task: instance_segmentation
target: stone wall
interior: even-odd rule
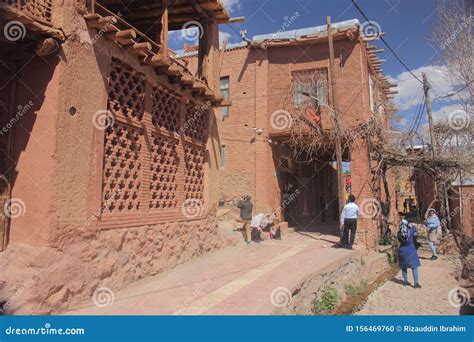
[[[2,277],[6,284],[2,290],[1,297],[10,301],[6,307],[6,314],[50,314],[93,304],[92,297],[97,288],[105,287],[114,292],[137,280],[172,268],[195,257],[223,246],[223,241],[217,233],[217,222],[214,213],[205,219],[188,222],[176,222],[167,224],[101,231],[85,236],[79,236],[76,241],[64,249],[45,247],[32,248],[24,245],[11,245],[2,255],[0,262]]]
[[[221,247],[224,243],[218,233],[216,215],[219,155],[215,111],[208,107],[208,121],[188,128],[194,131],[180,136],[176,131],[152,126],[152,87],[159,85],[180,98],[179,128],[183,126],[189,115],[184,109],[193,100],[191,94],[181,89],[180,84],[171,84],[166,76],[156,74],[154,68],[141,66],[139,59],[107,40],[95,30],[88,29],[82,16],[85,12],[84,3],[67,0],[56,15],[67,38],[55,55],[46,58],[36,57],[25,66],[20,76],[31,89],[24,87],[19,88],[17,102],[22,105],[32,100],[34,105],[22,116],[14,147],[14,157],[17,162],[13,187],[13,197],[20,199],[24,206],[22,214],[11,219],[11,240],[6,250],[0,254],[1,279],[7,283],[0,291],[0,298],[12,301],[7,306],[7,313],[24,314],[52,313],[72,308],[85,301],[89,303],[92,295],[97,288],[103,286],[115,291],[136,280],[171,268],[194,257]],[[185,164],[197,162],[187,156],[185,148],[181,149],[179,183],[182,201],[195,192],[203,192],[202,197],[205,206],[199,214],[186,217],[179,202],[171,215],[163,206],[164,201],[150,205],[150,181],[141,183],[141,211],[136,210],[125,221],[123,215],[110,215],[105,223],[104,216],[109,201],[104,201],[104,161],[106,130],[94,125],[95,115],[108,109],[111,60],[114,56],[140,73],[140,79],[146,79],[147,91],[133,100],[144,100],[148,131],[142,142],[144,149],[159,150],[148,137],[162,132],[188,146],[199,140],[201,155],[200,183],[188,181],[196,175]],[[160,172],[149,167],[153,159],[147,154],[140,157],[148,175]],[[126,149],[113,152],[124,157]],[[126,110],[121,111],[133,115],[143,115]],[[126,174],[127,166],[119,167]]]
[[[273,314],[304,315],[314,315],[313,309],[315,299],[320,298],[324,289],[331,288],[336,290],[338,295],[338,304],[342,303],[348,298],[347,287],[351,286],[362,291],[371,286],[381,275],[390,270],[392,266],[387,262],[387,254],[383,253],[374,252],[365,256],[361,253],[359,253],[338,261],[328,266],[311,277],[302,282],[298,288],[292,290],[292,299],[287,307],[275,310]]]

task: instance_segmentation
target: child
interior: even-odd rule
[[[435,260],[437,259],[436,250],[436,245],[438,237],[438,228],[439,228],[441,224],[436,212],[433,208],[429,208],[427,212],[425,218],[426,218],[425,225],[427,227],[428,233],[429,243],[432,253],[432,255],[431,260]]]

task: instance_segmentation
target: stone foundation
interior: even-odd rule
[[[360,251],[355,255],[351,255],[328,266],[310,278],[305,280],[298,288],[293,289],[291,301],[287,307],[280,309],[276,309],[274,313],[278,315],[284,314],[291,315],[313,315],[313,303],[316,298],[320,296],[325,288],[333,288],[337,291],[339,298],[338,304],[344,302],[348,297],[346,290],[346,285],[360,286],[361,282],[365,282],[369,286],[381,275],[388,271],[391,267],[387,260],[387,254],[375,252],[365,256]]]
[[[205,219],[201,220],[101,231],[67,245],[63,248],[33,247],[15,244],[9,246],[0,259],[1,279],[6,282],[0,293],[0,298],[8,301],[5,307],[5,314],[47,314],[56,313],[83,305],[93,305],[92,298],[95,290],[100,287],[105,287],[114,292],[141,278],[159,273],[207,252],[220,248],[224,243],[218,233],[216,215],[212,215]]]

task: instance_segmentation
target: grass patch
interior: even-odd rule
[[[339,296],[335,288],[325,288],[322,292],[321,296],[315,299],[313,303],[313,313],[317,315],[327,314],[333,311],[336,307],[339,300]]]
[[[387,253],[387,260],[390,265],[392,265],[396,263],[397,261],[397,255],[394,253]]]
[[[389,237],[384,237],[379,240],[379,245],[384,246],[386,246],[391,245],[391,241]]]
[[[363,279],[362,279],[360,283],[361,288],[365,289],[368,285],[368,284],[367,280]]]
[[[355,286],[352,284],[346,284],[344,287],[345,291],[348,296],[353,297],[357,296],[359,293],[359,289]]]

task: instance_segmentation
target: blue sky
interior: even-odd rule
[[[371,20],[376,21],[385,33],[384,37],[396,52],[421,80],[421,72],[425,71],[433,85],[433,97],[443,95],[450,91],[457,90],[459,86],[448,81],[441,61],[439,42],[433,43],[432,32],[436,23],[435,0],[357,0],[357,2]],[[245,16],[246,22],[220,26],[221,39],[226,39],[231,43],[241,42],[239,30],[247,30],[249,37],[259,34],[317,26],[325,24],[327,15],[331,16],[333,22],[356,19],[362,23],[366,21],[357,11],[350,0],[221,0],[233,17]],[[381,48],[385,48],[385,52],[379,56],[387,61],[382,66],[384,73],[399,84],[399,95],[394,99],[400,109],[399,114],[401,119],[395,126],[402,130],[410,126],[421,101],[421,84],[413,78],[379,41],[373,43]],[[440,119],[456,108],[456,102],[451,99],[435,102],[433,107],[435,119]],[[183,40],[175,35],[171,40],[171,48],[182,49]],[[420,131],[426,127],[426,121],[420,125]],[[286,28],[285,23],[291,22]]]

